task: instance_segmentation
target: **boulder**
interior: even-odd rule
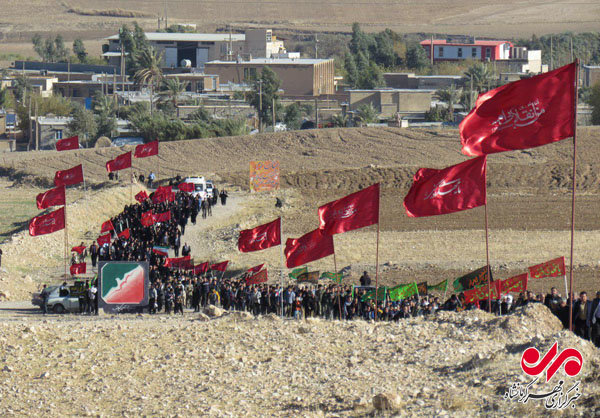
[[[373,397],[372,402],[375,409],[379,411],[397,411],[402,407],[403,403],[399,394],[387,392],[388,393],[381,393]]]
[[[223,315],[224,311],[224,310],[213,305],[210,305],[204,310],[204,314],[208,315],[210,317],[219,317]]]

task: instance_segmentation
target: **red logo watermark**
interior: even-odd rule
[[[521,360],[521,368],[528,376],[537,376],[546,370],[546,382],[548,382],[557,372],[564,363],[564,370],[567,375],[572,377],[578,375],[581,371],[583,364],[583,359],[582,355],[577,349],[571,348],[566,348],[558,354],[558,344],[556,341],[554,344],[540,361],[540,353],[535,347],[531,347],[524,351]]]

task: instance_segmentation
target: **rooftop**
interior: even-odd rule
[[[206,42],[229,41],[230,39],[233,41],[245,41],[245,34],[212,34],[190,33],[174,33],[152,32],[146,32],[145,35],[148,41],[173,41]],[[105,40],[119,40],[119,34],[105,38]]]
[[[301,58],[297,59],[283,58],[252,58],[254,59],[239,61],[241,62],[233,61],[222,61],[220,60],[210,61],[205,64],[235,64],[244,65],[252,64],[256,64],[293,65],[313,65],[330,61],[334,59],[307,59]]]
[[[507,43],[511,43],[506,40],[476,40],[473,43],[469,42],[462,43],[458,42],[447,42],[447,40],[435,40],[434,38],[433,43],[435,45],[457,45],[480,46],[496,46],[501,45]],[[420,42],[421,45],[431,45],[431,40],[425,40]]]

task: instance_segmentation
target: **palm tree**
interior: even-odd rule
[[[163,52],[158,53],[151,47],[142,49],[134,58],[140,69],[135,72],[134,76],[134,80],[137,87],[140,87],[147,84],[150,88],[150,112],[152,115],[153,105],[153,96],[154,90],[162,78],[162,74],[161,65],[163,57]]]
[[[177,107],[178,103],[178,99],[180,95],[184,93],[187,89],[189,82],[185,81],[181,82],[177,76],[173,78],[165,78],[162,85],[163,89],[159,94],[163,97],[167,97],[168,99],[172,101],[174,106]]]
[[[330,117],[330,121],[333,127],[346,127],[347,125],[348,119],[348,115],[336,114]]]
[[[471,78],[473,83],[473,87],[476,91],[480,93],[489,89],[495,75],[489,70],[488,66],[483,63],[477,63],[472,66],[465,72],[465,76]]]
[[[371,123],[378,122],[378,112],[371,103],[367,104],[364,104],[358,107],[356,114],[356,119],[361,125],[365,125]]]
[[[450,87],[443,89],[435,91],[435,97],[439,100],[448,104],[448,116],[449,120],[453,121],[454,109],[454,105],[460,101],[461,95],[461,89],[456,89],[453,83]]]

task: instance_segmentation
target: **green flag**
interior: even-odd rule
[[[418,293],[417,283],[411,283],[409,284],[404,284],[396,286],[390,289],[390,300],[395,301],[402,300],[414,295]]]
[[[378,301],[384,301],[388,288],[384,286],[382,286],[378,288],[377,297]],[[361,301],[365,301],[372,300],[375,298],[375,293],[376,289],[373,289],[368,291],[362,296]]]
[[[332,272],[323,272],[321,275],[320,279],[328,279],[333,281],[340,284],[343,278],[343,273],[340,273],[342,272],[336,274]]]
[[[308,273],[308,269],[307,266],[303,266],[305,267],[300,267],[293,270],[288,274],[289,277],[295,280],[297,280],[299,275],[306,273]]]
[[[428,291],[436,291],[445,292],[447,289],[448,283],[448,279],[445,280],[437,284],[429,286],[429,284],[427,287]]]

